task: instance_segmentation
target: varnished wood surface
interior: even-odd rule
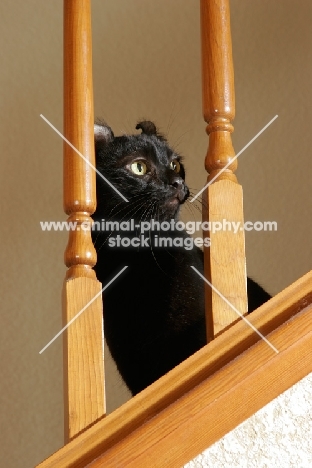
[[[242,321],[235,324],[199,351],[113,413],[80,435],[41,464],[40,468],[61,467],[84,467],[94,461],[93,466],[129,466],[179,467],[211,444],[265,404],[312,371],[311,347],[312,319],[311,311],[312,297],[312,275],[311,271],[247,317],[259,331],[270,339],[280,352],[276,354],[257,334]],[[98,457],[102,465],[95,461]]]
[[[94,145],[94,120],[93,99],[91,21],[90,0],[64,0],[64,135],[77,150],[94,166],[95,162]],[[65,263],[68,267],[67,278],[87,276],[95,279],[95,274],[92,268],[96,262],[96,253],[91,240],[90,230],[84,229],[81,223],[91,224],[90,216],[96,209],[95,170],[64,141],[64,211],[70,216],[68,221],[77,221],[79,229],[69,232],[69,242],[65,254]]]
[[[65,441],[71,439],[99,419],[105,414],[104,380],[103,313],[102,315],[101,285],[92,269],[96,261],[96,254],[91,238],[91,216],[96,206],[95,171],[83,158],[64,142],[64,210],[69,216],[69,221],[78,223],[76,229],[69,232],[69,239],[65,254],[65,263],[68,268],[63,289],[63,322],[65,327],[94,297],[98,296],[78,318],[64,331],[64,390],[65,412]],[[91,21],[90,0],[64,0],[64,135],[77,150],[94,166],[95,162],[93,129],[94,123],[92,77]]]
[[[308,307],[302,315],[284,325],[278,330],[268,336],[281,352],[275,356],[262,340],[248,350],[235,361],[210,378],[205,379],[200,385],[178,400],[148,423],[144,425],[88,466],[94,468],[100,467],[113,468],[120,466],[131,468],[144,468],[148,466],[172,468],[179,468],[224,435],[224,429],[230,419],[233,428],[280,394],[281,387],[285,390],[312,371],[312,307]]]
[[[217,117],[226,118],[229,122],[235,117],[234,76],[232,54],[232,47],[230,23],[230,9],[228,0],[201,0],[201,22],[202,44],[202,62],[203,84],[203,109],[205,121],[209,122],[212,116]]]
[[[102,299],[101,294],[93,300],[101,290],[100,283],[96,280],[83,277],[67,281],[64,287],[64,311],[66,311],[66,318],[64,326],[68,323],[90,302],[92,303],[70,325],[64,332],[64,374],[65,406],[64,410],[65,420],[65,440],[71,439],[103,416],[105,412],[104,378],[103,329],[102,308]]]
[[[228,163],[235,154],[231,140],[231,133],[233,129],[232,121],[235,115],[234,71],[233,67],[230,22],[230,15],[229,0],[201,0],[201,7],[200,11],[201,19],[202,77],[203,103],[203,111],[204,119],[208,125],[206,130],[210,137],[210,142],[205,164],[208,172],[213,176]],[[236,177],[232,174],[236,169],[238,161],[234,161],[222,177],[236,181]]]
[[[245,239],[244,231],[239,230],[235,234],[233,230],[221,230],[209,233],[211,244],[209,248],[205,248],[205,271],[206,277],[218,292],[214,290],[210,291],[211,287],[205,283],[206,295],[211,295],[213,330],[215,335],[231,324],[236,321],[239,316],[224,299],[225,297],[235,309],[242,315],[246,313],[248,307],[247,303],[246,280]],[[244,221],[243,208],[243,193],[240,185],[228,180],[220,180],[210,185],[207,190],[208,214],[209,222],[214,223],[233,222],[238,223],[242,226]]]
[[[213,182],[203,194],[203,221],[207,220],[212,224],[228,222],[239,222],[242,227],[244,222],[243,209],[243,193],[234,173],[237,167],[237,160],[231,161],[235,155],[231,138],[233,127],[231,122],[235,115],[234,75],[232,53],[229,0],[201,0],[202,73],[203,101],[203,113],[207,126],[206,130],[209,136],[209,146],[205,162],[206,169],[209,174],[206,182]],[[217,232],[209,231],[211,246],[204,248],[205,268],[205,276],[216,289],[223,296],[243,315],[247,310],[246,269],[244,230],[240,230],[235,234],[233,229],[222,229]],[[236,320],[238,315],[215,291],[210,292],[210,286],[205,285],[207,334],[208,341]],[[232,163],[222,172],[223,168],[230,162]]]

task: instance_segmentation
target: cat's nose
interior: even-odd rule
[[[171,181],[171,185],[177,189],[183,188],[182,187],[184,183],[184,181],[181,177],[178,176],[174,177]]]
[[[178,175],[177,175],[173,177],[172,178],[170,182],[171,187],[173,187],[175,191],[175,196],[180,202],[180,203],[184,201],[188,196],[188,190],[186,186],[183,178],[182,178]]]

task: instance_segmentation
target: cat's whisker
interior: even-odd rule
[[[196,206],[200,205],[206,209],[208,205],[207,206],[207,201],[201,198],[199,200],[198,198],[191,203],[190,200],[186,200],[190,203],[195,206],[198,205]],[[194,194],[194,192],[190,190],[190,194],[192,198],[193,197],[196,195],[196,191]]]
[[[186,135],[192,131],[189,129],[187,130],[183,133],[173,142],[172,147],[174,148],[178,148],[179,145],[185,136]]]
[[[129,213],[129,209],[127,213],[127,214],[120,218],[120,219],[118,222],[120,223],[125,220],[126,216],[130,215],[130,217],[125,221],[129,221],[131,219],[131,215],[135,214],[146,202],[145,200],[139,207],[133,207],[134,209],[136,208],[135,212],[134,210],[133,212],[133,208]],[[114,232],[115,231],[111,231],[110,233],[105,240],[100,246],[97,246],[97,251],[98,251],[103,247]]]
[[[176,116],[177,116],[177,112],[174,116],[174,110],[175,112],[177,101],[177,97],[174,102],[170,113],[167,127],[166,131],[166,135],[169,136],[169,134]]]
[[[185,206],[191,213],[195,213],[194,212],[193,210],[195,210],[200,213],[202,213],[202,209],[196,205],[195,204],[191,203],[188,201],[186,201]]]
[[[109,216],[113,214],[115,216],[120,213],[124,210],[127,210],[128,212],[130,205],[137,202],[137,200],[132,200],[137,196],[133,196],[129,201],[130,202],[126,203],[122,201],[113,207],[109,214]],[[114,212],[112,211],[120,205],[122,205],[122,208],[118,211]],[[140,194],[139,193],[138,197],[144,198],[144,195]]]
[[[152,246],[151,233],[151,227],[149,231],[150,246],[152,255],[155,261],[157,266],[167,277],[171,278],[171,276],[164,271],[159,264],[156,258],[156,251],[155,254]],[[152,211],[155,207],[157,210],[157,203],[156,201],[152,208]],[[151,212],[153,213],[153,211]]]
[[[185,208],[192,216],[194,221],[196,221],[196,217],[194,212],[193,210],[197,207],[193,207],[192,204],[186,202],[184,206],[185,206]]]
[[[97,246],[97,241],[99,237],[99,235],[101,231],[99,231],[96,237],[93,242],[94,246],[98,247]],[[124,209],[129,208],[125,206],[122,208],[116,213],[115,214],[115,215],[118,214]],[[101,248],[106,242],[105,240],[105,242],[98,248]],[[110,215],[115,207],[113,208],[112,209],[109,214]],[[120,203],[117,204],[119,205],[123,203],[124,202],[120,202]],[[111,237],[109,236],[113,233],[111,233],[108,237]],[[109,238],[105,239],[108,240],[108,239]]]
[[[147,203],[151,203],[148,201],[147,201],[145,197],[141,197],[145,199],[143,201],[132,214],[134,215],[138,213],[141,208],[146,206]],[[147,208],[146,208],[140,216],[140,219],[139,224],[140,224],[142,217],[142,215],[143,215]]]

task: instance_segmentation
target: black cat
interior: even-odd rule
[[[115,137],[110,127],[103,123],[95,124],[96,168],[129,201],[127,202],[104,180],[97,175],[97,209],[94,216],[96,230],[92,234],[98,257],[95,269],[98,278],[105,286],[124,266],[128,267],[103,294],[105,336],[112,355],[125,382],[133,395],[139,392],[206,344],[204,310],[204,283],[190,266],[203,273],[203,253],[193,242],[186,232],[176,229],[173,220],[177,221],[180,207],[189,198],[189,190],[185,183],[185,174],[180,155],[174,152],[152,122],[142,121],[135,127],[142,130],[141,134]],[[249,311],[254,310],[271,297],[258,285],[248,278]],[[159,247],[160,238],[165,238],[165,246]],[[153,224],[148,231],[148,221]],[[159,229],[165,226],[167,231]]]

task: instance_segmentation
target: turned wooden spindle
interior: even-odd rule
[[[89,302],[93,301],[86,309],[67,329],[64,334],[64,378],[65,400],[65,440],[71,439],[105,414],[104,383],[103,336],[103,324],[101,286],[92,268],[96,262],[96,254],[91,238],[91,215],[96,209],[95,172],[68,144],[64,142],[64,210],[69,216],[68,221],[77,223],[76,230],[70,231],[68,244],[65,253],[65,263],[68,268],[63,289],[63,320],[65,325],[81,311]],[[79,152],[94,166],[95,162],[93,128],[94,124],[92,74],[91,26],[90,0],[64,0],[64,135]]]
[[[237,183],[237,179],[234,173],[237,167],[236,159],[222,172],[223,168],[231,161],[235,154],[232,144],[231,135],[233,131],[232,121],[235,115],[234,76],[233,69],[230,21],[229,0],[201,0],[202,71],[203,95],[203,113],[207,126],[206,130],[209,137],[209,146],[204,166],[209,174],[207,181],[211,183],[203,195],[204,205],[203,220],[213,223],[222,223],[222,229],[214,233],[212,229],[208,234],[211,241],[211,247],[205,249],[205,276],[222,295],[242,314],[246,313],[247,307],[245,252],[244,230],[239,230],[236,234],[225,225],[226,230],[223,229],[224,219],[228,222],[240,222],[243,227],[243,202],[242,187]],[[206,293],[206,306],[207,336],[208,340],[237,320],[238,316],[224,300],[205,283]]]

